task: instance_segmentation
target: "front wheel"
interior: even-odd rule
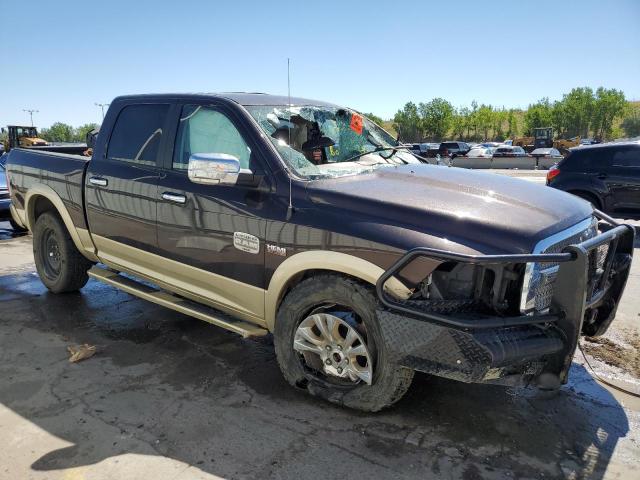
[[[52,212],[46,212],[37,218],[33,232],[33,245],[34,257],[37,271],[43,284],[53,293],[59,293],[76,291],[83,287],[88,281],[87,271],[93,265],[77,249],[60,217]]]
[[[375,312],[376,299],[371,287],[349,278],[338,275],[324,274],[306,279],[291,290],[284,299],[278,311],[274,335],[274,341],[278,363],[287,381],[294,386],[305,389],[311,394],[341,405],[364,411],[376,411],[391,405],[401,399],[410,386],[414,374],[413,370],[389,363]]]

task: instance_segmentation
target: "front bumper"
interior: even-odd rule
[[[376,288],[380,303],[377,313],[388,354],[395,363],[428,373],[466,382],[480,382],[510,384],[528,384],[545,374],[551,375],[561,383],[566,383],[570,366],[580,334],[601,335],[607,330],[614,317],[629,274],[633,250],[634,228],[617,222],[601,212],[595,212],[603,232],[588,240],[567,246],[560,253],[512,255],[462,255],[434,249],[418,248],[409,251],[379,278]],[[560,263],[549,313],[512,316],[494,316],[470,313],[445,315],[421,309],[419,302],[395,300],[383,288],[386,282],[419,256],[480,265],[542,263]],[[597,276],[593,270],[593,258],[599,246],[610,245],[606,257]]]

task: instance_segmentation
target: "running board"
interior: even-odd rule
[[[115,287],[127,293],[184,314],[213,324],[246,337],[264,336],[268,334],[268,330],[244,321],[236,319],[214,309],[173,294],[150,286],[121,275],[114,271],[95,266],[87,272],[90,277]]]

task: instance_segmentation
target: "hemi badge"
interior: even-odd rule
[[[277,246],[278,245],[267,244],[266,246],[267,252],[276,255],[281,256],[285,256],[287,255],[286,248]]]

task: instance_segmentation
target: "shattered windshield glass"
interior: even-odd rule
[[[245,106],[274,145],[287,165],[299,176],[310,179],[336,177],[371,172],[374,168],[420,162],[408,152],[394,150],[398,145],[393,137],[361,114],[345,108],[326,106]]]

